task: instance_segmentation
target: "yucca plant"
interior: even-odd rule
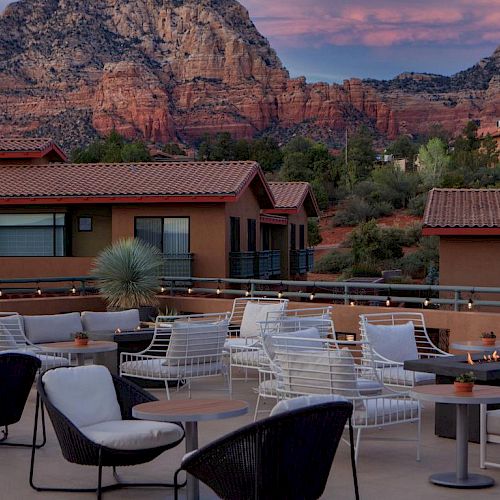
[[[156,296],[158,289],[158,280],[163,263],[162,255],[157,248],[139,239],[127,238],[118,241],[106,248],[96,257],[92,273],[98,278],[97,287],[111,309],[128,309],[148,305],[153,305],[157,303]]]

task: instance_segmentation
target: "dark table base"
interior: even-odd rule
[[[495,482],[493,478],[487,476],[476,474],[468,474],[467,479],[458,479],[455,472],[451,472],[447,473],[438,473],[430,476],[429,481],[434,484],[447,487],[465,489],[476,489],[485,488],[493,486]]]

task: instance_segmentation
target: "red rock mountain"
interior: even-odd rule
[[[362,123],[369,125],[383,137],[392,138],[401,133],[419,133],[438,122],[456,133],[469,118],[480,119],[485,125],[500,118],[500,48],[491,56],[470,69],[450,77],[435,75],[403,74],[391,81],[349,80],[341,84],[307,84],[304,78],[291,78],[274,51],[252,23],[245,8],[234,0],[22,0],[9,6],[0,17],[0,135],[18,134],[52,136],[68,147],[81,144],[98,134],[115,128],[129,137],[138,136],[154,142],[165,142],[173,139],[192,140],[206,132],[228,131],[237,137],[250,137],[264,131],[285,136],[296,131],[312,135],[334,144],[339,141],[346,127],[351,129]]]

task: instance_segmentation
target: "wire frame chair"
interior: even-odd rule
[[[0,352],[5,351],[25,352],[34,355],[41,360],[41,372],[50,368],[58,366],[65,366],[71,364],[71,354],[54,353],[43,350],[35,344],[34,344],[26,337],[24,329],[22,316],[16,312],[0,312]]]
[[[168,400],[170,396],[168,381],[177,381],[179,386],[181,380],[186,380],[190,398],[191,394],[191,380],[194,379],[221,375],[228,379],[227,367],[224,362],[224,344],[227,337],[228,327],[228,313],[184,316],[160,316],[156,319],[154,335],[151,344],[143,351],[139,353],[120,353],[120,375],[128,377],[164,381]],[[229,393],[230,389],[229,379],[227,380]]]
[[[178,445],[185,436],[172,443],[152,448],[129,450],[117,449],[98,444],[86,437],[74,423],[52,403],[45,389],[42,375],[37,382],[37,395],[33,436],[33,444],[37,434],[39,412],[46,408],[58,440],[64,458],[71,463],[94,466],[98,467],[97,486],[93,488],[71,488],[47,486],[41,486],[35,482],[35,469],[36,447],[32,446],[29,480],[30,485],[35,491],[70,492],[95,492],[99,500],[103,492],[120,488],[137,487],[180,487],[185,484],[171,483],[140,483],[122,482],[116,472],[116,467],[139,465],[153,460],[165,451]],[[132,408],[139,404],[158,400],[154,396],[131,382],[111,374],[112,379],[123,420],[132,420]],[[102,467],[112,467],[116,483],[102,486]],[[65,369],[65,367],[59,367],[54,370]],[[179,427],[183,428],[180,423],[176,423]]]
[[[20,420],[32,386],[37,374],[41,367],[41,361],[35,356],[31,354],[18,352],[0,353],[0,427],[3,427],[0,438],[0,445],[7,446],[12,446],[31,447],[32,443],[21,443],[8,441],[9,431],[9,426],[15,424]],[[38,448],[42,447],[46,442],[46,434],[44,414],[42,412],[42,434],[43,438],[41,443],[34,445]]]
[[[270,417],[244,427],[215,441],[185,457],[182,462],[181,468],[207,484],[219,497],[229,500],[254,499],[270,500],[279,499],[299,499],[310,500],[319,498],[323,495],[337,449],[344,429],[353,411],[352,404],[348,402],[329,402],[296,409]],[[358,497],[356,471],[353,459],[352,465],[356,500]]]
[[[409,397],[406,392],[399,392],[384,386],[372,361],[366,358],[371,349],[368,343],[361,341],[340,341],[329,339],[317,339],[275,335],[267,335],[264,342],[272,359],[271,365],[276,373],[278,399],[288,399],[300,396],[318,394],[332,394],[340,396],[352,402],[354,407],[353,426],[357,433],[355,448],[356,461],[359,453],[361,433],[364,429],[376,428],[405,423],[417,423],[417,460],[420,460],[420,403]]]
[[[392,312],[390,313],[384,313],[362,314],[359,321],[361,337],[364,342],[369,342],[369,337],[367,333],[367,325],[384,326],[392,326],[403,325],[409,323],[413,324],[415,339],[415,345],[418,358],[425,358],[446,356],[450,356],[450,354],[442,350],[434,344],[428,335],[423,314],[418,312]],[[408,389],[417,385],[434,383],[435,379],[427,374],[416,374],[414,371],[403,370],[403,362],[397,360],[389,359],[378,352],[372,346],[371,351],[368,355],[372,357],[375,367],[380,369],[385,383],[390,386],[401,389]]]

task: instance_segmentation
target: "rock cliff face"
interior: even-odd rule
[[[500,50],[471,68],[452,77],[406,73],[389,82],[351,80],[341,85],[307,84],[304,78],[291,79],[274,51],[256,29],[244,8],[234,0],[22,0],[9,6],[0,17],[0,134],[51,135],[69,148],[114,128],[129,137],[142,137],[149,141],[164,142],[177,138],[190,141],[207,132],[228,131],[237,137],[248,137],[266,131],[277,134],[296,129],[335,144],[347,126],[351,129],[362,123],[369,125],[383,137],[391,138],[402,132],[423,132],[431,123],[440,122],[453,133],[461,129],[466,120],[473,118],[493,123],[500,115]]]

